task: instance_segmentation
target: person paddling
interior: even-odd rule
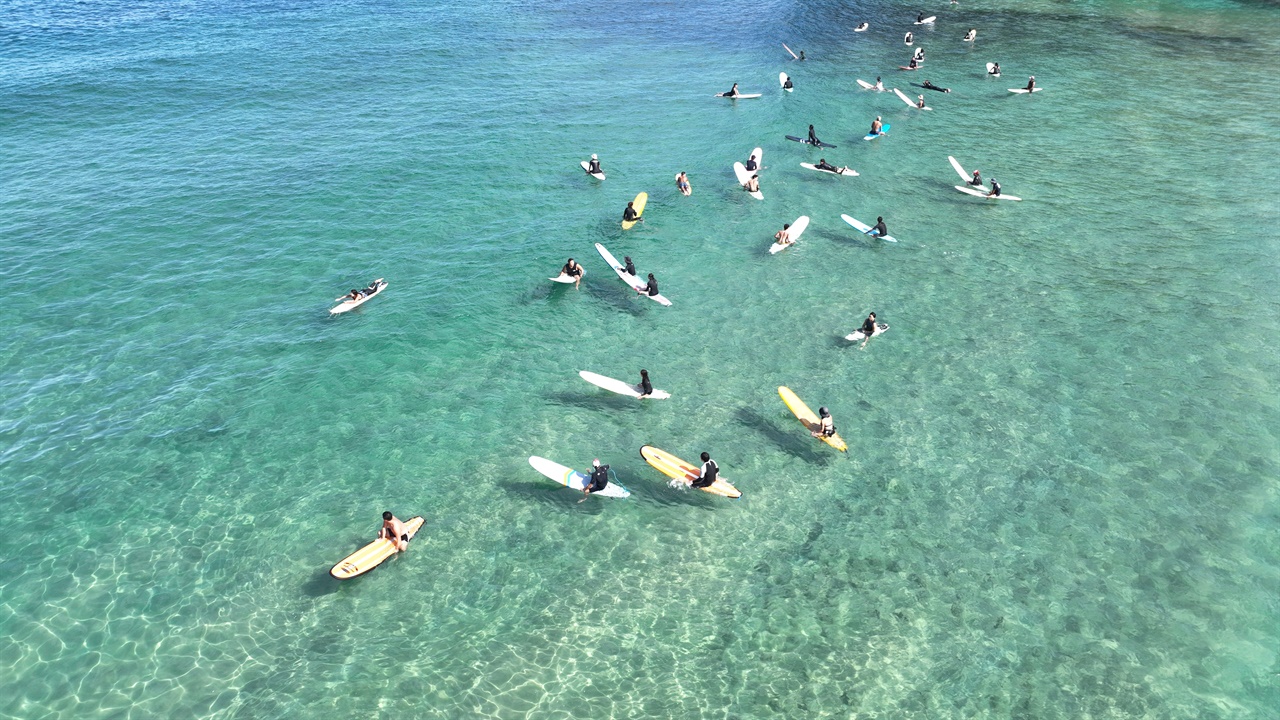
[[[842,172],[842,170],[831,164],[826,161],[825,158],[820,158],[820,162],[815,165],[815,169],[836,173]]]
[[[728,98],[736,97],[739,93],[738,87],[738,83],[734,83],[731,89],[727,92],[723,93],[723,97],[730,97]]]
[[[683,170],[676,177],[676,182],[678,190],[685,195],[689,195],[691,192],[691,188],[688,180],[687,175]]]

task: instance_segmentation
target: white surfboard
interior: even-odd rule
[[[883,92],[885,90],[881,89],[877,90],[875,85],[861,79],[856,79],[857,84],[863,88],[863,89],[872,90]]]
[[[589,476],[550,460],[537,456],[530,456],[528,460],[531,466],[545,476],[570,488],[581,492],[589,481]],[[630,496],[630,492],[625,487],[610,480],[604,489],[590,494],[613,498],[626,498]]]
[[[1003,194],[996,196],[989,196],[987,191],[983,191],[964,186],[953,186],[958,190],[964,193],[979,197],[996,200],[1004,200],[1021,201],[1022,198],[1014,196]]]
[[[860,329],[844,337],[845,339],[850,341],[854,341],[866,339],[865,333]],[[877,323],[875,331],[872,333],[872,337],[878,336],[889,329],[889,324]]]
[[[874,238],[879,237],[872,234],[873,228],[846,214],[842,214],[841,218],[847,223],[864,234]],[[890,242],[898,242],[895,238],[886,235],[878,238]]]
[[[989,61],[986,65],[987,74],[995,77],[999,77],[1002,75],[998,72],[993,74],[992,71],[995,67],[995,63]]]
[[[1040,91],[1044,88],[1036,87],[1029,91],[1025,88],[1009,89],[1009,92],[1017,94],[1027,94]]]
[[[862,32],[866,31],[869,27],[869,23],[864,22],[854,29],[854,32]]]
[[[860,174],[851,168],[844,168],[839,172],[835,172],[828,170],[819,168],[815,165],[811,163],[800,163],[800,167],[828,174],[850,176],[857,176]]]
[[[798,60],[800,58],[784,43],[782,43],[783,46],[787,51],[794,59]]]
[[[592,173],[588,171],[589,165],[589,161],[583,161],[579,164],[586,173],[599,180],[605,180],[606,176],[603,172],[596,173]]]
[[[576,282],[576,278],[575,278],[563,273],[562,273],[556,277],[549,278],[551,281],[564,284],[573,284]]]
[[[624,266],[600,243],[595,243],[595,247],[602,258],[628,286],[637,291],[643,291],[647,286],[647,282],[641,280],[637,277],[626,272]],[[671,301],[661,294],[651,296],[646,293],[642,292],[643,295],[664,306],[672,306]]]
[[[342,314],[350,311],[361,305],[379,294],[388,284],[383,278],[379,278],[372,283],[375,288],[374,292],[364,295],[358,299],[353,300],[349,299],[343,300],[339,298],[342,302],[330,310],[330,315]]]
[[[745,190],[746,183],[751,179],[753,173],[746,170],[744,165],[740,162],[735,162],[733,166],[734,171],[740,185]],[[763,194],[759,190],[747,193],[758,200],[763,200]]]
[[[655,388],[653,394],[644,397],[640,393],[640,386],[629,384],[623,381],[608,377],[586,370],[578,372],[581,378],[592,384],[612,392],[637,399],[667,399],[671,397],[670,393]]]
[[[724,93],[717,93],[715,97],[735,99],[749,99],[758,98],[762,96],[760,93],[748,94],[741,93],[731,96]]]
[[[792,242],[785,244],[781,244],[776,242],[771,245],[769,250],[770,254],[776,254],[789,247],[797,241],[806,229],[810,221],[809,216],[801,216],[791,223],[788,229],[788,233]]]
[[[952,156],[947,156],[950,163],[955,170],[966,183],[972,179],[972,174],[966,172],[959,162]],[[979,185],[977,186],[968,186],[971,187],[981,189],[984,193],[988,190],[984,185]]]
[[[933,23],[936,19],[936,16],[929,16],[922,20],[916,20],[913,24],[917,25],[921,25]]]
[[[919,107],[903,93],[898,89],[894,87],[893,91],[902,101],[911,107],[921,110],[932,110],[928,107]]]
[[[779,77],[780,86],[788,92],[792,92],[794,88],[788,88],[784,86],[788,78],[787,74],[784,72],[780,72]]]

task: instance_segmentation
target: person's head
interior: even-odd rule
[[[388,510],[383,512],[382,516],[385,521],[389,521],[393,519],[393,513]]]
[[[653,273],[649,273],[647,277],[651,281],[656,281],[656,279]]]
[[[567,263],[570,267],[574,266],[576,264],[574,258],[570,257],[569,259],[568,257]]]
[[[753,154],[751,154],[750,159],[754,161],[755,159],[756,161],[756,156],[753,152]]]
[[[809,130],[812,131],[813,131],[814,127],[811,123],[809,126]]]
[[[876,314],[874,312],[870,312],[869,314],[869,318],[874,320],[876,318]]]
[[[758,180],[758,174],[753,174],[752,177],[753,180]]]
[[[877,116],[876,121],[881,121],[881,116]]]
[[[881,82],[881,77],[879,76],[877,76],[876,81],[877,83]]]
[[[627,263],[631,263],[633,259],[628,256],[624,256],[624,262]]]
[[[596,459],[593,459],[592,463],[593,469],[594,467],[598,467],[600,466],[600,462],[598,458],[594,458]]]
[[[883,222],[883,218],[882,216],[878,216],[877,218],[877,222]]]
[[[1030,80],[1034,80],[1035,78],[1034,76],[1030,76],[1029,78]]]
[[[648,379],[648,373],[646,369],[641,369],[640,372],[642,378]]]
[[[633,207],[633,201],[629,201],[627,204],[628,209]]]
[[[703,462],[706,462],[710,460],[710,456],[709,453],[705,451],[701,453],[700,457]]]
[[[819,413],[821,417],[828,417],[830,414],[828,409],[824,406],[819,408]]]
[[[790,225],[790,223],[784,223],[783,231],[789,229]]]
[[[918,100],[923,101],[924,97],[922,94],[920,95],[918,95]]]
[[[826,163],[825,158],[820,158],[820,163],[818,164],[824,164]]]
[[[980,170],[976,169],[975,168],[974,173],[975,176],[980,174]]]

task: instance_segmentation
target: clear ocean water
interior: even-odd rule
[[[0,717],[9,718],[1275,718],[1280,706],[1280,241],[1279,8],[1271,2],[933,2],[934,27],[911,28],[918,6],[889,2],[640,3],[0,0],[0,271],[8,288],[0,347]],[[428,518],[410,550],[365,577],[340,585],[326,570],[375,534],[382,509]],[[738,502],[671,488],[637,453],[648,442],[690,459],[707,449],[745,496]],[[529,468],[533,453],[581,468],[600,456],[635,495],[584,501]],[[810,439],[777,397],[779,384],[832,411],[851,450],[844,456]],[[658,277],[671,309],[634,296],[594,254],[595,241]],[[642,366],[673,399],[641,404],[582,383],[578,369],[631,379]],[[923,114],[853,83],[880,75],[890,87],[928,80],[954,88]],[[1025,202],[987,202],[956,193],[950,154]],[[763,146],[762,203],[738,191],[729,165]],[[331,299],[380,276],[389,289],[353,314],[330,318]],[[813,223],[795,248],[769,256],[772,233],[802,213]],[[896,245],[856,236],[839,215],[886,219]],[[864,347],[842,340],[872,309],[893,328]],[[621,208],[640,190],[651,194],[644,224],[622,233]],[[580,291],[547,282],[569,255],[588,270]],[[927,52],[924,72],[898,72],[908,28]],[[821,176],[798,167],[821,157],[858,169],[859,178]],[[820,152],[782,139],[810,125],[837,148]],[[711,97],[734,82],[763,98],[732,102]],[[609,176],[601,184],[576,167],[595,151]],[[876,114],[893,126],[888,138],[860,140]],[[1045,90],[1031,97],[1008,94],[1031,74]],[[688,171],[694,195],[680,197],[671,176]],[[796,92],[779,93],[777,72],[792,74]]]

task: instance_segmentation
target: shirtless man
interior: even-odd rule
[[[406,550],[408,545],[409,538],[404,523],[398,519],[389,511],[384,511],[383,516],[383,524],[379,534],[379,538],[385,538],[392,541],[397,551],[398,552]]]
[[[790,224],[785,222],[783,228],[775,234],[775,239],[778,245],[784,245],[790,244],[794,241],[790,238],[789,231]]]

